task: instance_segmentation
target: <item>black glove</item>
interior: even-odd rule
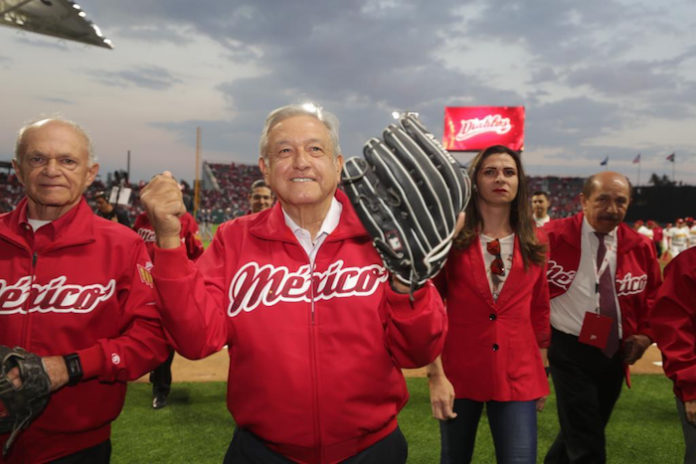
[[[363,150],[365,159],[354,157],[346,161],[342,173],[344,189],[364,226],[373,238],[373,243],[388,270],[401,282],[410,286],[412,290],[421,286],[444,266],[452,241],[458,215],[466,206],[470,197],[470,182],[466,173],[453,158],[426,129],[412,113],[401,118],[399,126],[392,124],[383,131],[383,140],[373,138],[367,141]]]
[[[43,410],[49,401],[51,382],[40,357],[19,347],[11,348],[0,344],[0,434],[11,433],[3,448],[4,457],[18,434],[30,424]],[[22,384],[18,389],[6,378],[9,371],[17,366]]]

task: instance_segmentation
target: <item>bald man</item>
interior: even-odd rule
[[[626,177],[616,172],[605,171],[588,178],[581,194],[582,212],[570,218],[550,222],[543,227],[549,236],[550,256],[547,275],[551,299],[552,340],[548,352],[550,370],[555,388],[561,430],[545,459],[544,463],[606,463],[605,436],[604,430],[620,391],[627,365],[635,363],[652,342],[653,335],[648,320],[648,310],[652,305],[660,280],[660,271],[653,244],[623,222],[631,200],[631,187]]]
[[[167,357],[169,350],[155,304],[156,296],[149,271],[152,266],[143,242],[136,233],[118,224],[95,215],[82,195],[96,177],[99,167],[94,158],[88,136],[77,124],[66,120],[44,119],[24,126],[18,135],[13,166],[26,195],[13,211],[0,217],[0,345],[21,347],[40,356],[50,377],[52,394],[45,410],[19,435],[6,456],[0,456],[1,464],[57,462],[64,464],[107,464],[111,455],[110,424],[118,415],[123,405],[128,380],[133,380],[157,366]],[[10,434],[0,434],[0,447],[7,444]],[[7,377],[19,383],[15,368]]]

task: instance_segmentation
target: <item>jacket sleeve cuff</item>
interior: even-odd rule
[[[83,379],[87,379],[97,377],[104,369],[104,352],[99,344],[94,345],[85,349],[77,351],[83,371]]]
[[[651,327],[645,326],[640,328],[639,328],[637,332],[638,334],[643,335],[649,338],[651,344],[655,342],[655,338],[654,333]]]
[[[154,247],[154,264],[153,275],[163,278],[173,279],[188,275],[190,271],[189,267],[194,265],[188,258],[184,244],[176,248],[168,249],[159,248],[156,244]]]
[[[413,292],[413,303],[408,293],[401,293],[394,290],[391,285],[387,285],[386,296],[387,301],[392,309],[392,314],[400,319],[406,319],[410,317],[415,316],[421,313],[426,305],[420,303],[426,302],[431,291],[435,291],[430,281],[425,286]]]

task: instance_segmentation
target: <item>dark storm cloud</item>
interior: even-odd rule
[[[614,53],[628,49],[633,46],[630,38],[613,40],[607,45],[605,32],[615,29],[621,24],[635,24],[636,34],[640,31],[639,20],[645,13],[640,6],[629,8],[617,1],[597,0],[589,0],[579,3],[573,0],[539,1],[530,2],[525,0],[488,0],[480,3],[483,7],[479,16],[470,19],[466,24],[466,32],[480,38],[485,38],[502,43],[523,43],[533,55],[543,58],[544,62],[555,64],[566,64],[589,58],[598,59],[598,55]]]
[[[159,66],[139,66],[131,69],[114,72],[90,70],[86,72],[97,80],[108,86],[123,87],[128,87],[132,86],[155,90],[165,90],[178,83],[183,82],[179,78],[173,75],[166,69]]]
[[[566,146],[572,148],[573,152],[569,152],[563,155],[572,158],[575,150],[581,151],[582,147],[588,143],[590,138],[602,135],[625,127],[630,124],[632,117],[628,116],[616,105],[598,101],[585,97],[579,98],[570,98],[551,103],[528,107],[526,114],[526,144],[528,148],[540,148],[546,146]]]
[[[347,1],[313,2],[207,2],[203,5],[181,1],[159,2],[139,2],[127,0],[115,5],[101,4],[95,14],[104,15],[119,29],[119,34],[131,34],[135,37],[156,35],[158,30],[164,31],[159,39],[180,42],[187,34],[176,29],[195,31],[216,41],[229,50],[231,60],[255,59],[257,65],[268,72],[266,77],[235,85],[247,89],[258,85],[262,90],[251,90],[252,95],[278,88],[281,98],[275,100],[275,106],[297,95],[307,94],[323,100],[346,100],[361,97],[391,105],[410,105],[422,99],[432,99],[434,95],[472,95],[471,84],[480,85],[477,80],[452,71],[433,58],[433,52],[444,45],[443,35],[439,32],[455,25],[461,18],[443,13],[451,9],[458,2],[440,2],[437,9],[426,3]],[[252,107],[243,104],[245,92],[236,97],[235,109],[243,112]],[[235,83],[220,86],[226,94],[231,94]],[[138,10],[138,16],[133,18],[122,11]],[[252,101],[253,109],[258,106],[258,101]]]
[[[262,74],[248,78],[235,78],[234,72],[216,87],[227,104],[228,118],[212,121],[157,122],[152,125],[174,132],[182,142],[193,147],[196,124],[203,127],[205,147],[255,161],[258,138],[266,113],[279,105],[312,100],[335,112],[341,120],[341,143],[345,155],[359,154],[364,140],[379,133],[389,121],[390,110],[417,110],[428,127],[439,136],[444,106],[487,105],[524,105],[527,109],[527,148],[568,147],[556,156],[565,159],[602,157],[610,148],[591,145],[589,139],[633,126],[648,117],[682,118],[693,113],[688,104],[696,98],[696,86],[673,71],[693,57],[693,53],[639,60],[638,40],[645,31],[663,30],[665,35],[689,35],[664,19],[661,5],[635,5],[610,0],[558,1],[497,0],[421,2],[336,0],[321,2],[233,1],[192,2],[188,0],[153,1],[123,0],[117,2],[95,1],[87,10],[108,37],[183,44],[201,34],[225,48],[227,65],[251,62]],[[522,47],[531,58],[531,63],[520,62],[531,76],[527,93],[493,85],[484,73],[496,62],[456,63],[436,52],[445,50],[450,37],[468,46],[470,38],[496,45]],[[179,80],[170,75],[138,69],[101,77],[108,85],[135,85],[164,90]],[[636,155],[628,148],[610,155],[630,159]],[[557,94],[571,97],[549,102],[556,87],[564,89]]]
[[[650,92],[659,87],[675,87],[679,78],[668,68],[657,63],[632,61],[613,66],[599,63],[589,65],[571,72],[566,81],[572,86],[586,85],[601,94],[616,97],[620,97],[639,93]]]

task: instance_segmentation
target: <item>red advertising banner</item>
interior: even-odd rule
[[[452,151],[478,151],[492,145],[503,145],[517,151],[522,151],[524,147],[524,122],[525,116],[524,107],[446,107],[444,125],[443,144],[446,149]]]

